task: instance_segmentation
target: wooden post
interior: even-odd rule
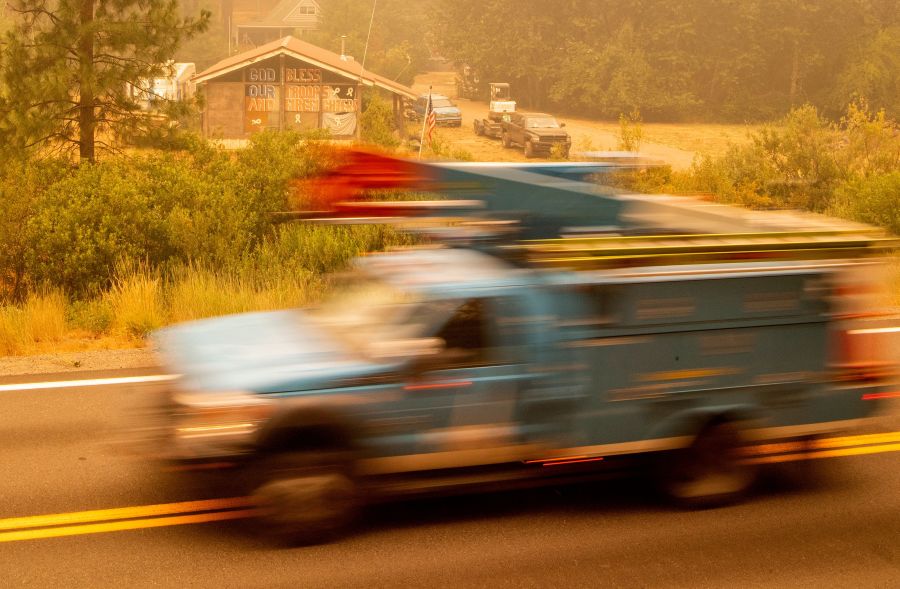
[[[361,125],[362,99],[361,92],[364,85],[362,81],[362,68],[360,71],[360,77],[354,102],[356,123],[355,136],[357,141],[361,140]]]
[[[249,115],[247,109],[247,92],[248,74],[247,76],[248,68],[244,66],[241,70],[242,89],[241,106],[242,119],[241,124],[241,135],[244,139],[248,138],[251,134],[248,130],[248,119]]]
[[[285,57],[282,53],[279,57],[279,74],[281,78],[280,88],[279,111],[279,130],[284,132],[286,125],[285,126],[286,113],[285,108],[286,106]]]
[[[320,83],[317,87],[318,105],[318,129],[322,129],[324,125],[323,98],[323,90],[325,86],[324,81],[324,70],[320,70],[322,71],[322,75]]]

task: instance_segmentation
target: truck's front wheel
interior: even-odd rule
[[[526,140],[524,147],[524,154],[526,158],[531,158],[535,156],[535,152],[533,144],[530,140]]]
[[[757,479],[757,467],[746,462],[744,452],[745,444],[740,427],[734,421],[723,421],[708,425],[697,436],[691,446],[663,458],[658,469],[658,478],[662,492],[679,506],[693,508],[710,508],[736,502],[745,496]]]
[[[477,136],[483,136],[485,133],[480,121],[476,119],[473,124],[474,124],[474,131]]]
[[[327,459],[324,455],[303,452],[277,455],[263,461],[258,485],[251,495],[259,513],[258,522],[263,533],[281,544],[317,544],[336,538],[354,522],[359,511],[360,503],[358,488],[348,469],[340,463]]]

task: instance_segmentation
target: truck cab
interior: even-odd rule
[[[512,114],[508,121],[504,121],[501,139],[505,148],[515,145],[522,146],[526,157],[533,157],[537,155],[550,155],[555,147],[563,158],[568,158],[571,145],[571,138],[564,129],[565,123],[560,123],[551,115],[540,113],[526,113],[518,112]]]
[[[459,127],[462,123],[461,111],[453,102],[449,97],[438,94],[431,94],[430,96],[426,94],[419,97],[415,102],[413,106],[414,119],[421,121],[429,114],[429,104],[435,115],[435,124],[441,126],[452,126]]]

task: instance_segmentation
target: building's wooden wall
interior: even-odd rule
[[[240,82],[215,82],[207,84],[206,91],[206,109],[204,115],[204,131],[206,136],[214,138],[238,138],[244,136],[244,84]]]
[[[245,138],[251,134],[266,129],[314,129],[322,126],[322,113],[358,112],[359,83],[354,80],[290,57],[276,56],[206,82],[206,107],[204,129],[208,137],[231,139]]]

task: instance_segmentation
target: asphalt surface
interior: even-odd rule
[[[434,499],[381,506],[369,513],[354,534],[338,543],[306,548],[280,549],[255,536],[246,520],[192,524],[0,542],[0,587],[733,587],[900,587],[900,451],[832,458],[779,467],[750,501],[737,506],[707,511],[681,511],[659,504],[639,478],[448,499]],[[159,504],[201,499],[150,464],[130,454],[126,442],[131,412],[162,387],[161,383],[0,392],[0,537],[7,518]],[[884,414],[854,433],[900,432],[900,400],[891,401]],[[66,379],[122,375],[67,375]]]

